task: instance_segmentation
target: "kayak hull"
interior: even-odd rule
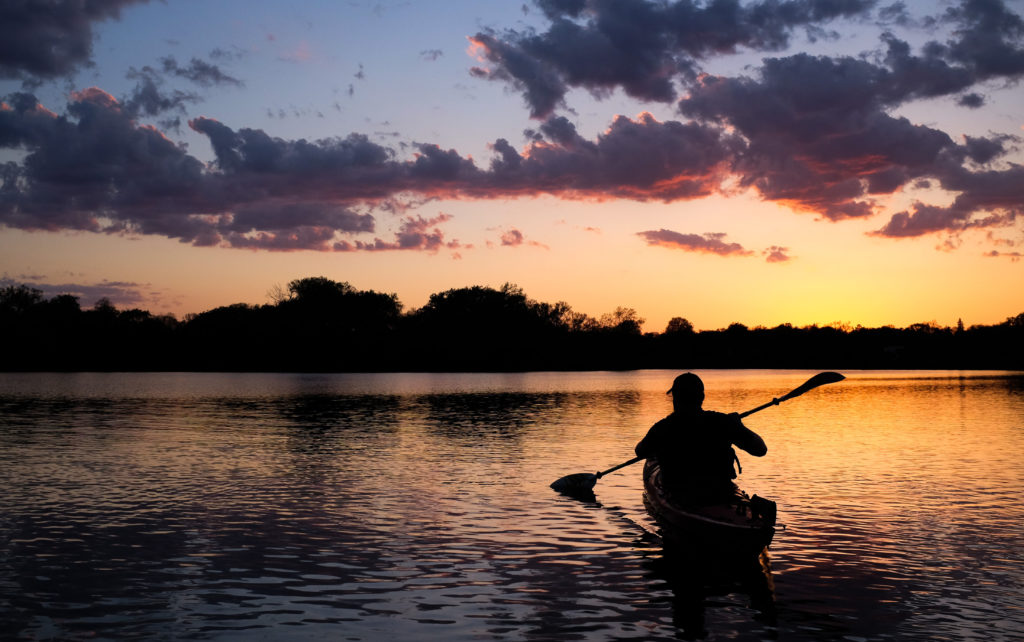
[[[694,551],[712,550],[756,555],[769,546],[774,536],[774,515],[764,515],[752,506],[751,497],[737,488],[735,494],[729,501],[708,505],[695,505],[682,503],[663,486],[660,467],[655,460],[647,460],[644,469],[644,503],[648,512],[660,527],[662,537],[666,544]]]

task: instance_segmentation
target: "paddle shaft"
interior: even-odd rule
[[[767,408],[778,405],[782,402],[801,395],[810,390],[824,384],[836,382],[845,378],[841,375],[833,372],[825,372],[814,376],[799,387],[781,397],[772,399],[772,401],[738,415],[740,419]],[[636,457],[606,470],[596,473],[596,477],[600,478],[608,474],[641,461],[644,457]]]

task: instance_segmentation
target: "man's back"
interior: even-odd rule
[[[728,415],[715,412],[699,411],[694,415],[687,417],[676,412],[655,424],[636,448],[636,455],[648,458],[656,458],[661,466],[664,482],[671,489],[689,494],[700,495],[731,487],[731,480],[737,477],[733,466],[735,455],[730,437],[732,432]]]

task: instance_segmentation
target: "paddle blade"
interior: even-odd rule
[[[836,372],[822,372],[812,377],[802,385],[777,400],[781,402],[799,396],[813,389],[824,385],[838,382],[844,380],[845,376]]]
[[[593,489],[597,481],[597,475],[592,473],[578,473],[565,476],[553,482],[550,486],[554,490],[561,493],[571,494],[589,491]]]

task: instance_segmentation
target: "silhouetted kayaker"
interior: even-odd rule
[[[727,500],[736,492],[734,462],[738,462],[733,445],[752,455],[760,457],[766,454],[767,448],[761,437],[743,425],[738,414],[727,414],[703,410],[704,386],[700,378],[691,372],[677,376],[669,392],[673,397],[673,412],[652,426],[646,435],[636,446],[636,456],[648,459],[656,459],[661,466],[663,481],[667,489],[681,500],[691,503],[709,504]]]

